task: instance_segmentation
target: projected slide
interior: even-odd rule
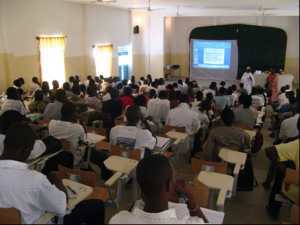
[[[193,40],[193,62],[192,64],[193,68],[219,69],[230,69],[231,65],[231,54],[232,42],[230,41],[219,41],[197,40]]]

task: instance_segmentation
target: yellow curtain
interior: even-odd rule
[[[107,44],[109,45],[96,45],[94,49],[94,54],[95,60],[96,70],[97,76],[102,75],[106,78],[112,76],[112,67],[113,49],[113,45],[111,44]]]
[[[40,55],[41,71],[42,80],[45,81],[49,82],[49,83],[52,88],[52,82],[53,80],[57,80],[61,86],[65,81],[65,37],[47,36],[42,36],[38,38],[39,42]]]

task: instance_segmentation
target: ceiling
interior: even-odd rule
[[[268,16],[268,12],[271,15],[292,15],[299,16],[299,0],[150,0],[151,4],[151,9],[157,9],[163,11],[171,11],[176,12],[180,11],[184,13],[199,11],[207,13],[212,13],[219,14],[225,13],[230,11],[233,12],[235,11],[255,13],[264,11]],[[64,0],[66,1],[94,5],[104,5],[114,7],[129,9],[134,9],[147,8],[149,5],[149,0],[111,0],[114,2],[108,3],[97,3],[96,4],[97,0]]]

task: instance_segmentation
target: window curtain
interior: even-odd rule
[[[52,87],[52,82],[53,80],[57,80],[61,86],[65,81],[65,37],[55,37],[49,36],[47,37],[38,37],[39,43],[40,54],[41,72],[42,80],[45,81],[49,82],[50,87]]]
[[[111,44],[107,45],[96,45],[94,48],[94,55],[96,68],[96,72],[98,76],[102,75],[106,78],[112,76],[112,67],[113,49],[113,45]]]

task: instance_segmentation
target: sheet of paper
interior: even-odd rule
[[[105,137],[97,134],[92,133],[88,133],[87,136],[87,141],[91,144],[95,144],[104,140],[105,140]]]
[[[201,208],[202,211],[206,218],[209,222],[209,224],[223,224],[224,219],[225,215],[224,212],[221,212],[208,209],[204,208]]]

